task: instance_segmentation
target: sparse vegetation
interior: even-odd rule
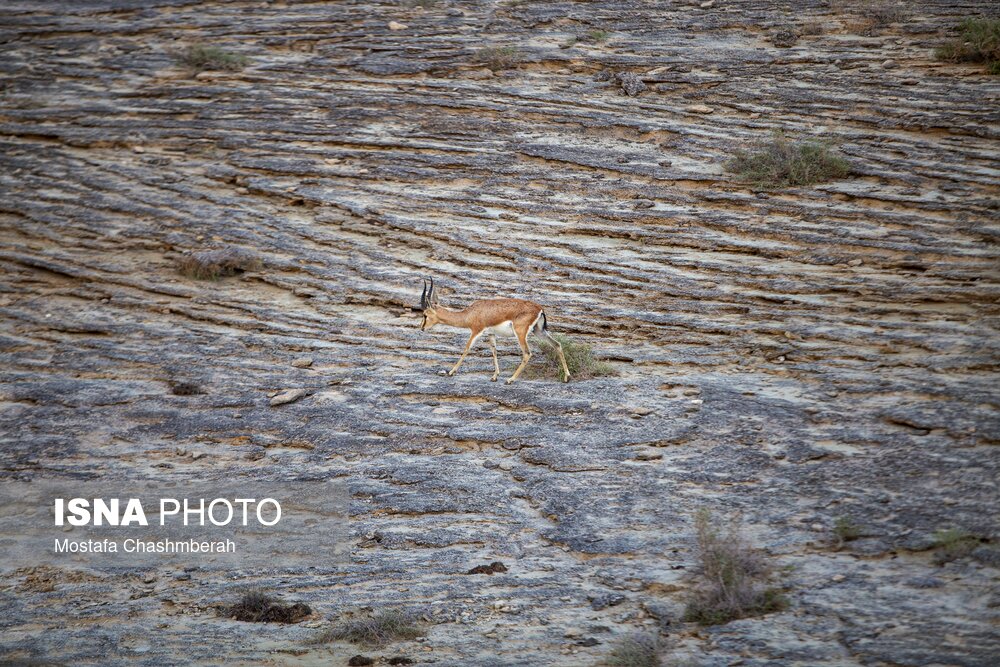
[[[494,71],[499,71],[512,68],[521,62],[523,55],[517,48],[510,46],[502,47],[486,47],[477,51],[474,57],[474,61],[481,64]]]
[[[789,603],[780,590],[764,585],[771,572],[764,555],[747,541],[738,522],[734,521],[724,530],[714,523],[709,511],[703,510],[697,514],[695,523],[703,583],[696,589],[685,610],[684,620],[705,625],[714,625],[745,617],[761,615],[785,609]]]
[[[190,278],[201,280],[213,280],[249,271],[260,270],[263,265],[262,261],[252,252],[237,247],[230,247],[220,249],[191,253],[181,258],[177,266],[180,273]]]
[[[183,381],[174,381],[169,383],[170,385],[171,393],[178,396],[189,396],[203,394],[206,392],[197,384],[193,382]]]
[[[780,134],[776,134],[768,141],[760,143],[748,150],[737,150],[731,160],[726,163],[726,169],[757,187],[766,188],[807,185],[842,178],[850,174],[850,165],[844,158],[835,153],[830,144],[815,140],[793,141]]]
[[[862,36],[876,36],[892,24],[904,21],[909,17],[909,11],[904,3],[887,0],[880,1],[860,0],[851,0],[844,9],[849,11],[859,18],[848,25],[849,31]]]
[[[610,37],[611,33],[608,31],[600,29],[592,29],[585,34],[584,41],[592,43],[603,43]]]
[[[818,21],[809,21],[802,24],[798,29],[798,34],[805,36],[810,36],[823,34],[825,31],[823,24]]]
[[[198,45],[192,45],[179,58],[180,63],[190,69],[195,73],[210,70],[235,71],[243,69],[249,62],[248,58],[244,55],[230,52],[216,46]]]
[[[905,21],[909,16],[909,12],[905,5],[899,2],[885,1],[877,2],[866,1],[861,5],[860,10],[862,15],[876,22],[876,26],[883,27],[895,23]]]
[[[316,638],[316,643],[325,643],[333,641],[343,641],[374,646],[381,646],[396,640],[411,640],[423,635],[425,631],[415,614],[399,610],[385,610],[368,617],[347,621],[325,631]]]
[[[980,543],[979,538],[964,530],[951,528],[937,531],[934,536],[934,560],[936,564],[941,565],[969,555]]]
[[[611,36],[611,32],[600,29],[592,29],[582,35],[573,36],[561,45],[562,48],[568,48],[578,43],[582,43],[599,44],[605,42]]]
[[[836,519],[834,524],[833,531],[836,541],[836,548],[839,549],[847,542],[858,539],[861,535],[861,528],[852,522],[849,518],[841,516]]]
[[[610,652],[601,664],[607,667],[659,667],[661,654],[663,649],[662,644],[658,637],[652,634],[638,633],[623,638],[614,643]]]
[[[995,75],[1000,75],[1000,18],[967,18],[958,25],[959,35],[955,38],[937,49],[935,53],[937,59],[954,62],[969,62],[984,63],[988,73]]]
[[[310,615],[312,611],[310,607],[302,603],[285,604],[278,599],[262,591],[252,590],[243,594],[239,601],[222,609],[222,615],[239,621],[252,622],[295,623]]]
[[[616,375],[617,371],[612,365],[595,358],[591,346],[571,341],[568,337],[560,334],[552,335],[561,345],[572,380],[579,380]],[[534,357],[528,367],[524,370],[523,375],[528,378],[543,379],[555,379],[562,380],[563,374],[562,368],[556,347],[541,339],[538,344],[542,354]]]

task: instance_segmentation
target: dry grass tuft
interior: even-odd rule
[[[244,594],[237,603],[223,609],[223,615],[236,620],[248,622],[295,623],[312,614],[311,608],[303,603],[285,604],[273,596],[258,590],[253,590]]]
[[[780,134],[776,134],[768,141],[759,143],[748,150],[736,150],[733,158],[726,163],[725,168],[744,181],[761,188],[808,185],[846,177],[851,173],[850,165],[845,159],[834,152],[828,143],[813,140],[793,141]]]
[[[848,28],[852,33],[869,37],[877,36],[892,24],[903,22],[909,18],[910,12],[905,3],[888,0],[851,0],[840,4],[841,9],[855,15],[856,19],[848,24]]]
[[[708,511],[702,509],[696,517],[696,528],[703,583],[696,589],[685,610],[684,620],[705,625],[717,625],[741,618],[766,614],[787,608],[787,601],[780,591],[763,585],[770,574],[770,569],[762,552],[751,545],[744,536],[738,522],[731,523],[725,531],[719,528]]]
[[[368,617],[345,622],[325,631],[316,638],[315,643],[325,643],[333,641],[343,641],[374,646],[381,646],[397,640],[411,640],[424,635],[425,631],[415,614],[397,610],[385,610]]]
[[[660,667],[663,648],[660,638],[651,634],[637,633],[618,640],[602,663],[606,667]]]
[[[178,269],[180,273],[190,278],[201,280],[213,280],[249,271],[261,270],[263,264],[256,254],[240,248],[231,247],[221,249],[198,252],[186,255],[178,261]]]
[[[243,69],[249,62],[247,56],[226,51],[219,47],[203,45],[192,45],[179,58],[180,63],[196,73],[209,70],[236,71]]]
[[[910,13],[905,4],[899,2],[885,1],[880,1],[872,2],[867,0],[859,11],[865,17],[874,21],[879,28],[904,21],[909,18]]]
[[[474,61],[483,65],[493,71],[499,71],[513,68],[521,62],[523,55],[517,48],[509,46],[503,47],[486,47],[476,52],[473,58]]]
[[[1000,73],[1000,19],[974,18],[969,18],[962,21],[958,26],[959,34],[956,38],[938,48],[935,52],[935,56],[941,60],[956,62],[968,62],[985,63],[987,73],[996,75]]]
[[[805,36],[811,36],[824,34],[826,31],[823,23],[816,21],[809,21],[802,24],[798,29],[798,34]]]
[[[554,334],[553,337],[560,342],[572,380],[579,380],[618,375],[617,371],[612,365],[595,358],[591,346],[573,341],[561,334]],[[563,379],[563,371],[556,348],[544,340],[539,340],[539,348],[543,354],[534,357],[531,362],[521,375],[528,379]]]

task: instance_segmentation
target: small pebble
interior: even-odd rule
[[[714,108],[703,104],[696,104],[685,107],[686,111],[693,113],[704,114],[710,114],[714,112]]]
[[[270,405],[273,407],[282,405],[294,402],[307,395],[308,391],[305,389],[300,388],[298,389],[292,389],[279,393],[270,399]]]

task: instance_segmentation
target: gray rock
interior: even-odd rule
[[[1000,548],[984,545],[975,548],[971,554],[972,558],[985,565],[995,568],[1000,568]]]
[[[839,27],[852,21],[836,3],[813,2],[791,19],[779,3],[715,2],[718,12],[680,3],[573,3],[572,25],[615,30],[614,44],[560,50],[567,8],[559,3],[465,3],[377,12],[367,3],[276,3],[250,11],[227,3],[63,3],[59,10],[26,0],[1,5],[3,42],[0,261],[0,431],[5,485],[16,480],[237,479],[252,491],[266,480],[338,479],[348,488],[350,559],[317,550],[308,565],[220,566],[204,559],[193,583],[174,580],[175,567],[146,585],[147,567],[48,568],[7,558],[3,655],[67,664],[263,664],[285,655],[302,662],[347,661],[347,645],[311,645],[316,628],[240,623],[216,616],[215,607],[256,586],[308,602],[322,625],[428,600],[428,638],[378,650],[438,664],[579,666],[598,664],[621,635],[676,626],[700,574],[692,519],[708,508],[722,525],[739,514],[790,598],[791,610],[684,633],[680,656],[705,665],[993,665],[997,652],[993,540],[941,567],[930,550],[936,531],[957,526],[990,540],[998,534],[997,281],[996,126],[989,85],[972,64],[908,79],[878,65],[934,46],[927,28],[956,22],[949,3],[921,3],[919,21],[896,22],[885,39],[826,33],[783,52],[760,40],[806,20]],[[544,304],[549,330],[590,346],[619,373],[560,384],[544,377],[545,355],[536,339],[527,372],[516,384],[493,383],[487,340],[479,339],[455,377],[438,376],[454,364],[467,338],[444,325],[422,332],[414,308],[426,275],[434,275],[443,304],[461,309],[476,299],[515,295]],[[782,127],[792,136],[820,136],[850,161],[852,176],[805,186],[764,188],[726,171],[727,158]],[[210,281],[182,277],[175,262],[220,247],[240,247],[261,257],[263,269]],[[173,57],[192,35],[251,59],[243,70],[193,78]],[[523,65],[496,78],[477,70],[473,52],[491,45],[520,48]],[[852,517],[867,534],[835,551],[830,529],[838,516]],[[261,397],[297,386],[312,395],[273,409]],[[516,342],[499,339],[503,377],[520,361]],[[586,597],[620,591],[629,601],[596,612]],[[337,373],[301,370],[289,362],[307,353]],[[510,572],[465,576],[470,567],[498,561]],[[993,6],[972,0],[962,12],[981,15]],[[184,380],[205,393],[173,393]]]
[[[274,396],[270,400],[270,405],[274,407],[295,402],[309,394],[309,390],[301,388],[284,391]]]
[[[596,611],[602,610],[611,607],[616,606],[626,601],[627,598],[624,595],[616,593],[609,593],[589,598],[591,608]]]
[[[648,88],[639,76],[631,72],[618,72],[614,74],[613,79],[624,94],[631,97],[637,96]]]

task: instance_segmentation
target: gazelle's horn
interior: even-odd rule
[[[432,305],[436,305],[437,301],[437,296],[436,291],[434,285],[433,277],[430,277],[430,285],[429,300]]]
[[[427,307],[427,280],[423,278],[423,289],[420,300],[420,309],[424,311]]]

